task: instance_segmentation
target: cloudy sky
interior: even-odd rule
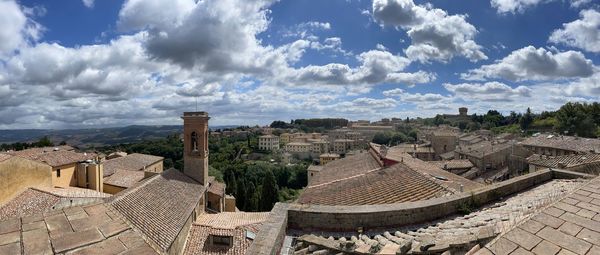
[[[521,112],[530,106],[534,111],[553,110],[568,101],[600,101],[600,3],[596,0],[326,0],[131,0],[127,1],[73,0],[66,1],[0,0],[0,129],[25,128],[67,128],[121,126],[132,124],[180,124],[179,114],[184,111],[205,110],[212,115],[211,124],[267,124],[276,119],[285,120],[314,117],[339,117],[376,120],[382,117],[426,117],[441,113],[455,113],[460,106],[468,106],[471,112],[484,112],[490,109]]]

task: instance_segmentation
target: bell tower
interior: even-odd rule
[[[208,173],[208,123],[209,117],[207,112],[184,112],[182,118],[184,121],[184,126],[183,130],[184,134],[184,171],[183,169],[184,174],[199,182],[199,183],[207,187]]]

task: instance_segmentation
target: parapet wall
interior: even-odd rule
[[[449,196],[421,201],[390,204],[355,206],[336,206],[291,204],[288,213],[288,228],[306,230],[339,231],[355,231],[361,227],[365,230],[384,227],[396,227],[426,222],[457,213],[460,206],[473,202],[478,205],[482,205],[517,192],[548,181],[554,177],[551,170],[546,169],[534,173],[514,178],[501,183],[488,186],[472,191]]]
[[[359,228],[366,230],[377,228],[389,228],[415,224],[431,221],[457,213],[461,205],[473,202],[477,205],[482,205],[535,186],[553,179],[589,178],[593,176],[569,171],[544,169],[533,173],[513,178],[503,182],[491,185],[472,191],[445,197],[421,201],[391,204],[356,206],[336,206],[289,204],[277,203],[270,215],[268,221],[264,223],[256,239],[249,250],[250,254],[277,254],[283,242],[283,238],[287,229],[295,229],[307,231],[355,231]]]

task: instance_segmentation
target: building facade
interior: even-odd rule
[[[278,136],[272,135],[264,135],[259,137],[258,144],[260,150],[270,151],[274,150],[278,150],[280,147],[280,139]]]

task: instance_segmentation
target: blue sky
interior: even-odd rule
[[[376,120],[385,117],[429,117],[439,113],[455,113],[460,106],[468,106],[471,112],[482,113],[490,109],[521,112],[530,106],[534,111],[553,110],[568,101],[592,102],[600,99],[600,4],[593,0],[446,0],[424,1],[402,0],[334,0],[324,1],[302,0],[202,0],[64,1],[0,0],[0,128],[63,128],[117,126],[132,124],[178,124],[180,112],[198,109],[211,112],[213,124],[267,124],[274,120],[317,117],[339,117]]]

